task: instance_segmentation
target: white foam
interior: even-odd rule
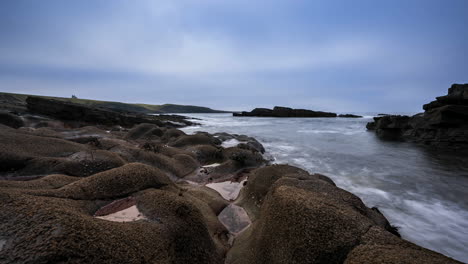
[[[332,134],[341,133],[341,132],[334,130],[299,130],[296,132],[301,133],[308,133],[321,134],[325,133]]]
[[[235,147],[241,143],[243,142],[236,140],[238,139],[230,139],[225,141],[223,141],[221,146],[225,148],[234,147]]]
[[[408,200],[398,201],[399,208],[389,208],[382,210],[392,223],[399,227],[403,238],[413,241],[418,241],[418,244],[429,249],[436,250],[444,254],[464,262],[467,261],[466,249],[468,248],[468,224],[465,219],[468,219],[468,213],[464,211],[452,204],[444,204],[439,201],[424,201]],[[434,232],[435,227],[440,232]]]
[[[103,216],[99,216],[95,217],[97,218],[109,221],[118,222],[131,222],[139,220],[145,220],[147,219],[138,209],[136,205],[134,205],[130,207],[125,209],[108,215]]]
[[[211,164],[202,166],[204,168],[216,167],[222,165],[219,163],[215,163]]]

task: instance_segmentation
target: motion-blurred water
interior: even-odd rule
[[[370,116],[358,119],[334,118],[275,118],[233,117],[229,114],[187,114],[202,120],[195,121],[203,125],[184,128],[184,132],[191,133],[198,131],[244,134],[254,137],[264,145],[268,153],[274,157],[276,163],[286,163],[300,167],[312,172],[322,173],[331,177],[338,186],[359,196],[369,207],[376,206],[380,209],[393,225],[397,226],[403,238],[461,261],[468,262],[468,157],[451,153],[439,153],[424,147],[409,143],[383,141],[377,138],[374,133],[366,131],[365,124],[371,120]]]

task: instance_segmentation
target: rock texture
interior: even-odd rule
[[[222,263],[229,248],[229,232],[217,217],[230,204],[215,191],[202,185],[220,178],[234,179],[247,168],[262,166],[265,162],[257,148],[246,149],[235,147],[223,148],[221,139],[206,133],[188,135],[177,129],[143,123],[131,129],[103,130],[92,126],[77,128],[52,127],[42,128],[24,127],[17,129],[7,126],[0,126],[0,263]],[[117,222],[106,220],[105,214],[128,208],[120,201],[128,201],[144,216],[135,216],[133,221]],[[201,167],[217,161],[221,165],[208,169]],[[237,135],[247,140],[247,136]]]
[[[111,110],[107,108],[89,107],[79,104],[51,99],[30,96],[26,99],[28,111],[49,116],[60,120],[84,122],[95,125],[97,124],[104,125],[119,125],[125,127],[131,127],[137,124],[144,123],[151,123],[160,126],[179,127],[192,124],[190,122],[179,116],[166,116],[162,117],[131,113],[123,113]]]
[[[446,96],[437,97],[435,101],[429,103],[423,106],[425,112],[411,117],[390,115],[375,117],[373,122],[367,124],[367,129],[375,131],[382,138],[394,140],[406,140],[420,142],[429,145],[462,149],[466,149],[468,145],[468,84],[455,84],[450,87]]]
[[[24,126],[24,122],[21,117],[13,113],[6,111],[0,111],[0,124],[1,124],[14,128],[18,128]]]
[[[0,263],[155,263],[159,264],[284,263],[459,263],[437,253],[422,248],[401,239],[395,229],[377,209],[366,207],[358,197],[337,187],[329,177],[286,165],[269,165],[262,154],[265,150],[258,140],[244,135],[197,133],[189,135],[164,123],[154,122],[138,123],[140,121],[113,112],[84,108],[52,102],[49,109],[38,109],[39,105],[48,108],[45,101],[31,103],[29,116],[9,113],[0,128]],[[237,199],[225,199],[211,186],[226,183],[242,188]],[[96,123],[96,126],[72,126],[73,118],[83,118],[87,125]],[[37,116],[36,110],[50,117]],[[17,117],[26,122],[20,124]]]
[[[226,263],[232,264],[289,263],[442,263],[460,263],[442,255],[420,247],[401,239],[382,214],[376,209],[367,208],[358,197],[335,186],[329,178],[317,174],[311,175],[300,169],[284,165],[276,165],[258,169],[251,173],[247,185],[242,191],[238,204],[244,206],[254,222],[251,227],[238,236],[227,256]]]

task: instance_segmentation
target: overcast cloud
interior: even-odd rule
[[[172,103],[201,105],[219,109],[239,110],[280,105],[321,110],[357,112],[374,111],[410,112],[419,111],[422,104],[444,93],[451,84],[468,82],[468,43],[467,24],[468,0],[409,0],[378,1],[370,0],[348,1],[309,1],[305,0],[249,1],[182,0],[178,1],[124,0],[88,0],[72,1],[50,0],[6,0],[0,2],[0,90],[9,92],[65,96],[76,95],[83,98],[159,104]]]

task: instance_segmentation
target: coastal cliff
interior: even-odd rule
[[[374,122],[367,123],[367,129],[375,131],[378,136],[385,139],[396,140],[405,140],[419,142],[428,145],[464,149],[468,146],[468,84],[453,84],[448,90],[448,95],[437,97],[435,101],[428,103],[423,106],[425,112],[410,117],[406,116],[390,115],[374,117]]]
[[[162,117],[139,120],[144,117],[128,113],[124,115],[100,109],[29,99],[29,112],[19,115],[13,112],[3,112],[0,116],[0,263],[259,263],[460,263],[435,252],[425,249],[400,238],[397,231],[378,209],[366,207],[359,197],[336,186],[330,178],[324,175],[311,173],[289,165],[272,165],[264,156],[264,148],[256,139],[243,135],[198,133],[188,135],[174,126],[191,125],[182,117]],[[223,142],[235,139],[239,144],[223,148]]]

